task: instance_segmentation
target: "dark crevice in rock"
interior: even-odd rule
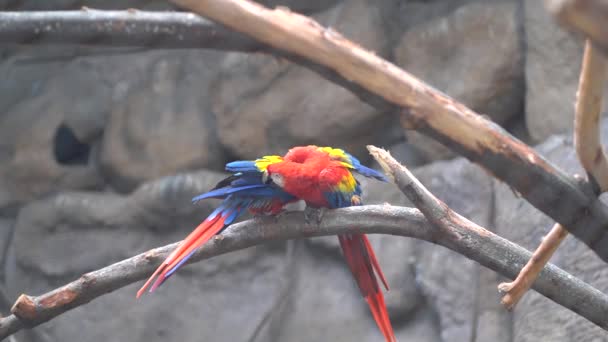
[[[79,141],[72,129],[64,124],[61,124],[56,131],[53,140],[53,152],[55,160],[62,165],[85,165],[88,163],[91,147],[87,144]]]

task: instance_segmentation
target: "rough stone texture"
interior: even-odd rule
[[[295,66],[283,61],[270,59],[266,56],[248,55],[233,53],[227,55],[222,66],[222,73],[212,87],[213,109],[217,116],[220,140],[238,158],[252,158],[265,153],[284,153],[290,146],[308,144],[340,146],[358,155],[366,155],[364,146],[373,141],[376,136],[381,133],[388,117],[360,101],[346,90],[327,81],[311,71]],[[361,45],[382,55],[385,51],[387,42],[382,27],[382,18],[373,1],[357,0],[343,3],[314,17],[323,25],[329,26],[354,39]]]
[[[472,261],[445,248],[433,245],[420,240],[417,244],[416,269],[417,280],[429,303],[438,316],[442,341],[466,341],[473,340],[478,309],[477,288],[480,266]],[[490,179],[480,168],[461,158],[446,162],[437,162],[417,169],[413,172],[425,186],[439,198],[460,214],[483,226],[489,226],[492,201],[492,184]],[[502,327],[496,326],[492,328],[499,330]]]
[[[6,267],[5,266],[7,262],[8,249],[12,240],[13,233],[14,229],[14,220],[5,218],[0,218],[0,284],[2,284],[5,280]]]
[[[209,81],[216,72],[220,54],[212,52],[190,52],[180,55],[167,55],[151,61],[147,71],[150,75],[141,88],[135,90],[113,109],[104,133],[101,155],[101,167],[110,184],[120,191],[130,191],[143,181],[171,174],[177,171],[205,167],[218,170],[222,169],[225,161],[215,130],[215,119],[209,108],[209,100],[207,96]]]
[[[403,4],[403,21],[407,27],[394,49],[395,62],[407,71],[454,98],[481,114],[486,115],[499,124],[503,124],[521,113],[523,105],[523,59],[521,29],[521,21],[518,14],[519,3],[515,1],[485,2],[457,2],[453,5],[449,2],[415,2]],[[453,155],[446,147],[414,131],[407,131],[408,141],[423,150],[427,156],[433,159],[443,159]]]
[[[106,108],[102,105],[95,107],[90,106],[89,96],[98,96],[101,102],[109,97],[107,85],[91,82],[96,76],[95,71],[87,69],[87,62],[76,62],[64,69],[65,74],[57,73],[44,80],[44,73],[39,80],[32,80],[32,89],[20,101],[15,98],[5,99],[6,111],[0,114],[0,209],[12,211],[24,202],[59,189],[94,188],[100,186],[101,180],[96,168],[86,155],[84,160],[79,165],[62,165],[57,161],[54,149],[55,141],[58,128],[67,115],[95,116]]]
[[[541,141],[553,134],[570,133],[573,128],[575,99],[582,60],[584,41],[582,37],[569,32],[560,27],[545,9],[542,1],[524,0],[525,5],[526,59],[525,71],[526,75],[526,123],[531,136],[536,141]],[[604,94],[604,99],[608,94],[608,87]]]

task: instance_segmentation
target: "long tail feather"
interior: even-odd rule
[[[359,234],[339,235],[339,239],[343,252],[344,256],[363,296],[367,302],[373,317],[387,342],[394,342],[396,339],[387,311],[383,295],[380,289],[374,269],[381,279],[385,287],[388,288],[388,286],[377,261],[370,243],[365,235]]]
[[[362,235],[362,238],[365,244],[366,249],[370,257],[371,262],[374,268],[374,269],[380,278],[383,284],[383,285],[388,292],[389,288],[389,287],[385,277],[381,269],[374,252],[372,247],[366,235]]]
[[[150,289],[151,293],[166,280],[172,274],[187,261],[196,249],[204,244],[222,229],[228,215],[218,213],[214,212],[183,240],[181,244],[176,248],[158,268],[137,293],[136,297],[139,298],[150,285],[156,277],[156,280]]]

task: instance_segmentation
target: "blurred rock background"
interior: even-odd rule
[[[363,147],[369,143],[390,148],[435,194],[465,216],[532,250],[553,223],[479,168],[426,137],[400,128],[396,116],[373,109],[345,90],[300,67],[262,55],[205,51],[0,46],[0,290],[11,303],[20,293],[41,294],[86,272],[182,238],[209,213],[215,203],[190,204],[191,197],[208,189],[224,175],[220,172],[226,161],[284,152],[293,145],[311,144],[340,146],[369,162]],[[310,15],[495,121],[526,142],[535,145],[549,159],[570,172],[581,172],[570,139],[583,39],[559,28],[538,1],[414,0],[344,0],[340,1],[264,0],[267,6],[283,5]],[[29,332],[19,333],[17,341],[378,341],[382,340],[343,262],[334,237],[277,243],[225,255],[186,268],[156,294],[135,302],[138,283],[93,301]],[[426,242],[388,236],[371,237],[392,288],[386,298],[399,341],[608,341],[604,331],[534,292],[528,294],[513,313],[501,308],[496,286],[503,278],[467,259]],[[552,261],[603,291],[608,291],[608,267],[570,236]],[[0,0],[0,10],[46,10],[91,8],[163,10],[173,8],[162,1]],[[363,180],[367,203],[408,204],[402,195],[392,186]],[[8,305],[0,299],[0,313],[8,313]]]

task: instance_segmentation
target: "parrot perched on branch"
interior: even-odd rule
[[[361,205],[361,188],[359,182],[353,177],[353,172],[382,181],[387,181],[382,174],[361,164],[356,158],[340,149],[310,145],[292,148],[285,156],[266,156],[254,161],[237,161],[226,164],[226,170],[234,174],[219,182],[214,189],[193,199],[194,202],[208,198],[219,198],[224,199],[221,205],[200,224],[165,260],[137,293],[138,299],[149,286],[151,293],[187,261],[198,248],[229,225],[246,209],[255,214],[277,215],[286,204],[300,200],[306,201],[307,206],[315,208],[339,208],[357,205]],[[343,234],[338,236],[344,256],[362,294],[369,306],[372,314],[380,330],[388,342],[396,341],[384,300],[378,281],[378,277],[388,291],[388,286],[370,243],[364,234]]]

